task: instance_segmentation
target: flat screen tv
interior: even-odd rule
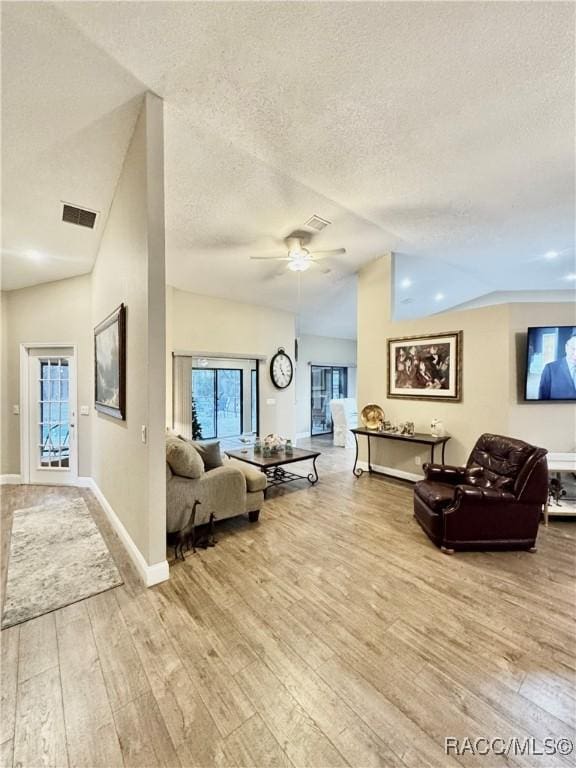
[[[544,327],[529,327],[527,338],[527,353],[525,391],[525,400],[530,401],[558,401],[576,400],[576,326],[548,326]]]

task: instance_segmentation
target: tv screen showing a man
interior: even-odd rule
[[[526,380],[526,400],[548,401],[559,400],[576,400],[576,326],[553,326],[547,327],[528,328],[528,346]]]

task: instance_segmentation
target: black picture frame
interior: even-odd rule
[[[99,412],[122,421],[126,420],[126,306],[123,303],[94,328],[94,387],[95,409]]]

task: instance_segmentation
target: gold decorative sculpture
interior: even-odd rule
[[[361,420],[364,426],[368,429],[377,430],[384,421],[385,415],[381,407],[376,404],[368,404],[362,409],[361,416]]]

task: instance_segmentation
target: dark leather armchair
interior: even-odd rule
[[[415,484],[414,492],[414,511],[416,519],[431,539],[447,553],[468,549],[534,549],[542,507],[547,502],[548,484],[546,450],[512,438],[484,433],[478,440],[465,467],[430,464],[424,464],[425,479]]]

